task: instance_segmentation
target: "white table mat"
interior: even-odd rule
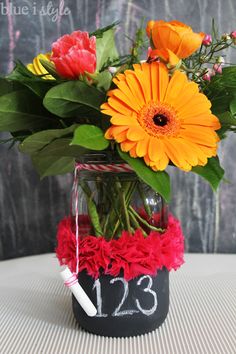
[[[71,296],[69,290],[64,287],[59,275],[59,269],[54,254],[47,254],[0,262],[0,354],[16,353],[21,354],[77,354],[193,354],[236,354],[236,255],[217,255],[189,254],[185,256],[186,264],[179,270],[170,274],[170,309],[167,319],[159,329],[148,334],[131,338],[108,338],[87,333],[79,327],[74,320],[71,305]]]

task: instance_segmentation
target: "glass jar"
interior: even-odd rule
[[[137,229],[141,229],[145,238],[152,230],[157,231],[161,231],[165,229],[167,225],[168,215],[168,209],[162,197],[149,186],[141,181],[134,172],[97,171],[81,170],[79,174],[78,207],[79,212],[78,223],[80,236],[92,235],[97,236],[102,236],[107,240],[119,238],[123,230],[133,233]],[[113,153],[101,153],[99,154],[86,154],[78,162],[86,165],[107,166],[124,164],[124,161],[120,159]]]
[[[168,210],[161,196],[140,180],[134,172],[113,172],[113,168],[125,163],[114,154],[110,153],[97,154],[85,155],[78,163],[83,164],[78,175],[79,186],[77,202],[78,212],[78,226],[79,236],[83,238],[90,235],[97,237],[102,236],[108,241],[120,238],[123,231],[128,231],[133,234],[137,229],[141,230],[145,238],[152,230],[162,232],[167,226]],[[91,333],[111,337],[128,337],[147,333],[159,327],[164,321],[167,315],[169,307],[169,271],[163,266],[152,277],[148,272],[140,273],[126,282],[124,268],[121,268],[116,276],[105,273],[100,268],[98,278],[90,276],[85,269],[79,272],[78,281],[97,309],[96,317],[88,317],[73,295],[72,304],[75,318],[82,327]],[[127,261],[125,250],[120,257],[131,264],[131,258]],[[133,251],[133,257],[137,259],[137,254]],[[153,249],[153,253],[158,254],[158,250]],[[149,258],[144,258],[147,263]],[[156,237],[161,237],[159,233]]]

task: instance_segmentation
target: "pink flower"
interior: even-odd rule
[[[230,36],[232,39],[236,39],[236,30],[235,30],[231,32]]]
[[[231,32],[230,36],[233,41],[234,44],[236,44],[236,30],[235,30]]]
[[[217,63],[216,62],[213,66],[213,68],[214,72],[218,74],[222,74],[222,65]]]
[[[69,35],[65,35],[60,38],[52,44],[52,54],[51,59],[54,63],[58,74],[64,78],[73,79],[78,79],[81,74],[82,76],[85,72],[94,73],[96,69],[96,37],[93,36],[89,38],[88,32],[75,31]]]
[[[203,45],[208,46],[212,43],[212,36],[209,34],[205,34],[205,36],[202,42]]]
[[[204,81],[211,81],[211,76],[207,73],[203,75],[202,78]]]
[[[212,69],[207,69],[207,71],[202,77],[203,80],[206,81],[211,81],[211,77],[215,75],[215,71]]]
[[[126,231],[122,232],[119,238],[108,241],[103,237],[97,237],[90,235],[79,237],[79,272],[86,270],[89,275],[96,279],[102,273],[111,275],[116,277],[123,271],[124,277],[127,281],[143,274],[155,275],[159,269],[165,267],[169,270],[178,268],[183,264],[184,244],[184,238],[179,221],[169,214],[167,230],[162,234],[152,230],[146,238],[139,228],[132,234]],[[56,253],[58,259],[61,265],[67,265],[73,273],[76,271],[76,239],[74,226],[75,222],[74,217],[67,217],[62,220],[58,227],[57,239],[58,243]]]

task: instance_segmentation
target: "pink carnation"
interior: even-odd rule
[[[88,32],[75,31],[69,35],[65,35],[60,38],[52,44],[52,54],[51,59],[54,63],[57,71],[60,76],[64,78],[73,79],[77,79],[86,72],[90,73],[94,73],[96,69],[96,39],[95,35],[89,38]]]
[[[170,270],[179,268],[183,264],[184,244],[184,239],[180,224],[172,215],[169,215],[167,230],[163,234],[153,231],[145,238],[141,230],[137,229],[133,235],[124,230],[119,239],[107,241],[103,237],[87,236],[80,236],[79,247],[79,272],[86,270],[88,274],[94,278],[98,278],[101,273],[105,274],[109,274],[115,277],[122,272],[127,281],[141,275],[155,275],[158,271],[164,267]],[[76,272],[76,241],[74,227],[74,218],[65,218],[59,225],[57,234],[58,244],[56,251],[57,256],[61,265],[66,265],[70,268],[72,272]]]

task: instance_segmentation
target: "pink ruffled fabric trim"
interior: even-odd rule
[[[184,262],[183,258],[184,252],[184,237],[181,229],[180,222],[171,215],[169,215],[168,226],[166,232],[161,234],[153,230],[145,239],[141,230],[137,229],[133,235],[124,230],[120,238],[115,240],[107,241],[102,237],[88,236],[84,236],[80,237],[79,246],[79,272],[86,270],[88,274],[94,278],[98,278],[100,274],[108,274],[117,277],[122,271],[127,281],[141,275],[155,275],[159,269],[166,268],[170,271],[178,269]],[[58,244],[56,251],[57,257],[61,265],[67,265],[73,273],[76,269],[76,243],[74,230],[74,218],[66,217],[59,223],[57,236]]]

